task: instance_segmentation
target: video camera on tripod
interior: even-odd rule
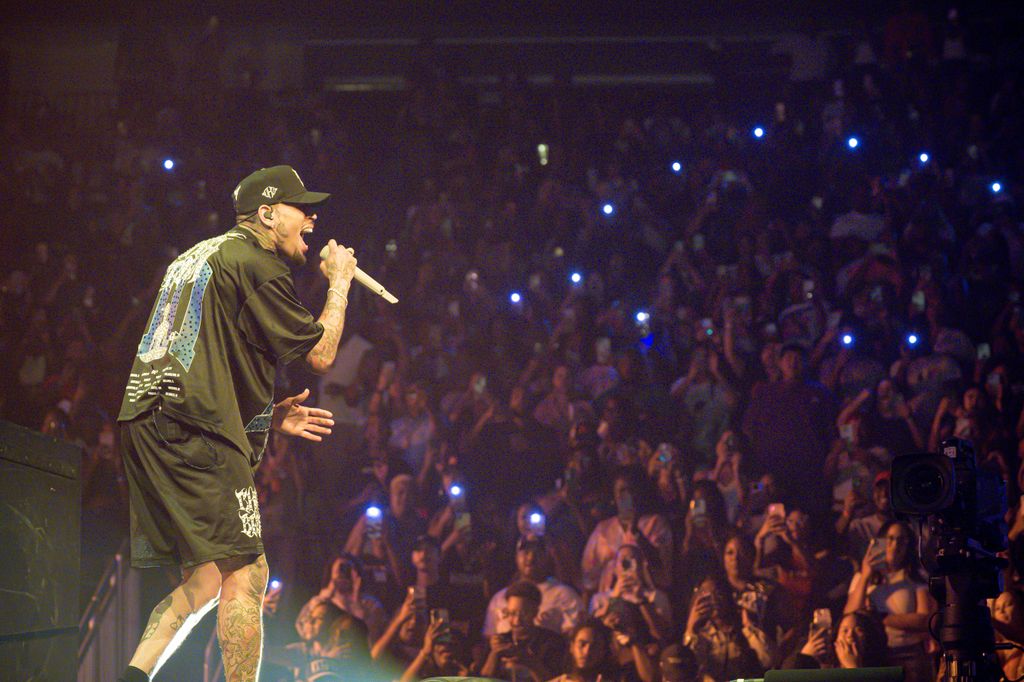
[[[997,597],[1001,590],[1001,570],[1007,563],[996,554],[1006,547],[1005,513],[1006,509],[1005,488],[1002,480],[993,472],[978,469],[973,446],[968,440],[953,438],[943,441],[937,453],[917,453],[895,457],[891,470],[891,504],[897,515],[927,522],[931,537],[920,559],[930,573],[929,589],[940,605],[941,624],[936,636],[942,647],[946,668],[945,679],[954,682],[976,682],[1000,679],[1001,675],[995,653],[994,635],[985,599]]]

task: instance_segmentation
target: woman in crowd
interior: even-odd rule
[[[641,633],[645,643],[651,641],[665,642],[671,637],[673,623],[669,598],[665,592],[656,588],[650,574],[646,559],[637,546],[628,544],[620,547],[614,560],[612,573],[602,584],[602,589],[593,596],[589,606],[590,614],[600,618],[606,614],[613,601],[624,602],[623,608],[636,611],[643,624]]]
[[[783,664],[782,668],[844,668],[881,667],[887,665],[887,650],[885,630],[877,615],[866,611],[857,611],[844,615],[835,634],[834,641],[830,641],[831,628],[813,628],[805,643],[798,653]]]
[[[725,544],[722,559],[722,570],[733,600],[737,607],[748,613],[748,618],[764,632],[768,638],[774,641],[779,637],[778,629],[784,621],[779,611],[782,606],[777,593],[778,585],[771,580],[755,573],[754,569],[756,550],[752,541],[740,532],[731,532]]]
[[[748,611],[737,608],[723,580],[707,577],[699,585],[693,596],[682,643],[693,650],[704,673],[716,680],[727,680],[758,675],[767,667],[774,653],[766,634],[752,620]]]
[[[323,588],[303,606],[296,620],[295,627],[301,637],[307,634],[313,607],[324,602],[329,602],[365,622],[368,629],[371,643],[383,633],[387,623],[387,615],[383,606],[378,599],[362,590],[363,578],[361,562],[355,557],[346,553],[335,555],[328,564],[324,573]]]
[[[979,445],[987,443],[997,429],[997,421],[988,405],[988,395],[982,387],[972,385],[961,391],[958,403],[947,396],[942,399],[934,416],[928,446],[931,451],[937,449],[941,441],[951,437],[968,439]]]
[[[381,637],[376,640],[371,649],[371,657],[378,665],[397,667],[402,670],[415,660],[421,651],[426,625],[426,605],[416,598],[415,589],[409,588],[406,598]]]
[[[800,509],[792,509],[783,517],[769,513],[754,540],[756,551],[755,572],[772,578],[780,587],[778,596],[784,603],[782,610],[786,615],[784,627],[791,626],[807,615],[809,599],[820,571],[820,566],[810,542],[810,517]]]
[[[377,678],[377,672],[372,666],[367,648],[367,633],[365,625],[358,619],[328,601],[322,601],[310,609],[308,624],[301,641],[282,648],[268,647],[267,661],[292,670],[296,682],[341,682],[348,679],[372,680]]]
[[[934,680],[935,673],[932,658],[927,648],[929,640],[928,627],[929,618],[937,607],[919,570],[916,556],[910,545],[912,532],[904,522],[892,521],[883,526],[875,543],[870,546],[861,564],[860,570],[851,581],[844,613],[868,608],[882,618],[887,637],[887,660],[890,665],[904,666],[907,682],[922,682]],[[874,549],[884,546],[884,553]]]
[[[461,653],[462,637],[451,629],[443,620],[438,619],[431,622],[427,627],[420,650],[416,657],[405,670],[399,682],[412,682],[419,679],[445,676],[464,677],[469,675],[469,667],[463,663]]]
[[[688,599],[699,578],[718,569],[729,532],[729,527],[724,500],[716,484],[711,481],[704,480],[695,482],[693,493],[684,523],[684,534],[676,564],[676,573],[673,585],[678,601]]]
[[[707,479],[713,481],[717,486],[725,502],[727,518],[730,524],[734,524],[737,520],[743,503],[746,489],[746,477],[743,468],[743,459],[745,449],[742,444],[742,433],[730,429],[724,429],[717,441],[715,447],[716,462],[713,468],[707,475]]]
[[[681,453],[678,448],[670,443],[662,442],[649,456],[646,467],[648,476],[655,485],[660,504],[667,519],[671,522],[675,520],[683,520],[685,513],[685,504],[689,498],[689,485],[683,466]]]
[[[617,679],[615,675],[617,666],[612,651],[612,631],[600,621],[592,618],[581,622],[568,635],[569,649],[564,673],[554,678],[549,682],[611,682]]]
[[[1007,679],[1017,679],[1024,671],[1024,652],[1019,648],[1024,642],[1024,591],[1014,588],[1002,592],[994,601],[991,608],[992,620],[997,643],[1015,644],[1014,648],[997,650],[1001,667]]]

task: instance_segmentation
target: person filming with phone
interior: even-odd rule
[[[590,601],[590,613],[602,619],[614,604],[633,611],[642,625],[640,634],[643,641],[668,641],[672,632],[672,620],[670,600],[665,592],[655,587],[642,552],[636,546],[627,544],[620,547],[613,564],[613,571],[609,579],[602,585],[605,589],[595,594]]]
[[[887,638],[887,665],[904,667],[907,682],[921,682],[935,680],[933,661],[926,647],[930,639],[928,631],[929,617],[937,608],[919,569],[916,556],[911,547],[912,534],[909,527],[901,521],[891,521],[883,526],[869,548],[850,584],[845,613],[866,609],[881,615]]]
[[[525,580],[536,586],[542,596],[537,616],[536,624],[558,634],[566,634],[576,626],[585,614],[584,604],[580,596],[572,587],[561,582],[552,576],[552,564],[544,537],[521,539],[517,542],[515,561],[517,568],[514,583]],[[485,638],[511,630],[508,606],[508,592],[510,586],[500,590],[493,595],[488,605],[482,631]]]
[[[480,671],[481,676],[512,680],[542,682],[555,676],[560,668],[567,648],[563,637],[535,624],[541,601],[541,594],[536,585],[528,581],[520,581],[510,586],[506,592],[507,605],[506,612],[510,628],[509,632],[492,635],[489,641],[490,650]]]
[[[598,589],[603,573],[611,571],[611,562],[619,548],[625,544],[633,544],[641,548],[652,563],[651,572],[656,585],[663,587],[667,586],[671,577],[672,555],[672,532],[662,515],[647,512],[646,503],[654,498],[654,494],[643,494],[647,478],[642,472],[630,467],[623,467],[617,470],[613,478],[612,496],[616,507],[616,515],[599,522],[591,534],[584,550],[581,564],[584,591],[590,595]]]
[[[876,614],[866,611],[858,611],[845,614],[840,622],[833,639],[830,612],[826,609],[816,609],[815,619],[810,625],[808,638],[801,649],[782,663],[782,669],[810,669],[880,667],[887,665],[887,650],[885,629]],[[820,611],[828,615],[828,620],[823,622],[817,618]]]
[[[682,643],[693,651],[703,673],[716,680],[730,680],[735,678],[756,676],[762,673],[765,667],[760,660],[770,658],[771,654],[765,633],[751,621],[733,602],[724,581],[708,576],[699,584],[693,594]]]

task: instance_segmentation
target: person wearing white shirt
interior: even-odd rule
[[[586,614],[583,600],[573,588],[559,581],[551,575],[552,563],[542,538],[532,539],[521,539],[517,545],[516,557],[517,575],[513,581],[526,580],[536,585],[541,595],[541,603],[535,624],[558,634],[565,634],[572,630]],[[507,601],[507,587],[494,594],[488,606],[482,631],[484,637],[510,632],[511,624],[506,613]]]
[[[628,468],[621,468],[615,475],[613,481],[613,495],[618,511],[617,515],[599,522],[590,536],[584,550],[581,563],[584,590],[588,593],[596,592],[602,580],[612,569],[611,563],[620,547],[626,544],[634,544],[642,549],[652,563],[651,572],[656,586],[663,588],[670,583],[672,560],[672,532],[665,518],[659,514],[645,514],[644,506],[649,500],[641,493],[642,485],[634,471]]]

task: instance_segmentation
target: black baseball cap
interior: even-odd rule
[[[263,168],[250,174],[238,184],[232,194],[235,210],[238,215],[255,213],[262,204],[270,205],[280,203],[304,205],[319,205],[331,197],[328,193],[307,191],[297,172],[289,165],[279,165],[268,168]]]

